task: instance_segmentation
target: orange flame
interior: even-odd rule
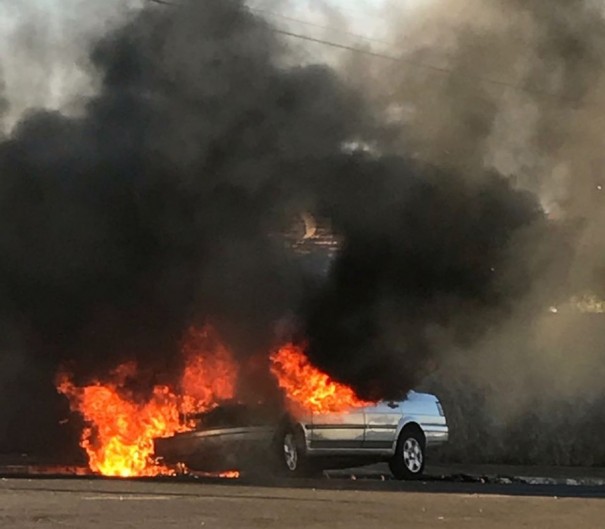
[[[215,406],[219,402],[234,398],[237,372],[237,366],[234,362],[231,352],[223,345],[212,328],[208,327],[201,329],[191,327],[188,331],[182,347],[182,352],[186,360],[186,363],[180,384],[180,392],[182,396],[181,411],[186,414],[203,412]]]
[[[331,380],[329,376],[313,366],[308,359],[302,348],[288,343],[271,355],[271,370],[285,394],[288,401],[294,413],[336,413],[345,411],[351,408],[366,406],[370,404],[359,399],[351,388],[343,384]]]
[[[239,471],[226,471],[228,472],[223,472],[219,474],[220,479],[221,478],[228,479],[237,479],[241,476]]]
[[[233,397],[237,368],[230,353],[218,340],[212,330],[190,328],[183,346],[186,363],[180,384],[181,392],[177,393],[166,386],[156,386],[147,400],[143,402],[137,400],[124,389],[128,378],[136,377],[138,367],[132,363],[123,364],[112,373],[108,382],[97,381],[85,387],[77,387],[65,373],[58,376],[57,390],[69,399],[71,408],[82,415],[87,425],[82,434],[80,444],[88,454],[90,470],[106,476],[127,477],[152,476],[171,472],[153,462],[153,438],[165,437],[190,429],[190,425],[181,423],[180,414],[198,413],[208,410],[220,402]]]
[[[166,386],[158,386],[154,388],[151,398],[146,402],[139,404],[122,395],[120,389],[120,373],[128,364],[120,367],[114,372],[115,380],[105,384],[98,382],[82,388],[77,387],[63,374],[59,381],[58,390],[69,398],[72,409],[80,412],[88,426],[83,431],[80,443],[88,455],[90,469],[106,476],[126,477],[149,476],[168,472],[167,469],[157,468],[150,464],[153,450],[153,438],[162,435],[172,435],[181,429],[176,397]]]

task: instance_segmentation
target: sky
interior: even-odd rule
[[[145,0],[21,0],[0,0],[0,69],[0,97],[4,93],[10,105],[4,128],[10,128],[21,114],[29,108],[42,106],[48,108],[67,110],[66,105],[75,104],[94,91],[90,78],[86,70],[86,51],[92,39],[106,31],[130,9],[140,6]],[[346,27],[347,31],[369,37],[379,35],[385,7],[395,0],[358,0],[353,4],[345,0],[249,0],[249,5],[263,8],[269,11],[316,24]],[[311,25],[271,16],[274,23],[293,31],[317,37],[326,37],[325,31]],[[332,39],[348,39],[346,35],[329,32]],[[418,2],[423,0],[399,0],[397,7],[412,1]]]
[[[18,0],[0,0],[0,96],[9,100],[9,109],[0,119],[0,133],[9,131],[23,113],[32,108],[43,107],[74,113],[81,102],[94,93],[94,82],[91,78],[87,63],[87,51],[92,41],[112,27],[130,10],[139,8],[146,0]],[[275,25],[293,32],[350,45],[372,46],[378,51],[392,51],[383,44],[354,38],[350,34],[377,40],[385,39],[384,25],[392,11],[420,5],[435,0],[357,0],[353,3],[348,0],[247,0],[248,5],[266,10],[266,15]],[[311,53],[312,61],[326,59],[330,54],[328,48],[315,46]]]

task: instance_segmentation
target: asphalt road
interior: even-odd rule
[[[323,479],[306,482],[277,482],[252,485],[246,482],[190,481],[134,481],[87,479],[5,479],[0,480],[0,527],[13,529],[40,528],[108,529],[112,528],[179,529],[200,528],[215,529],[314,529],[433,528],[463,529],[536,528],[603,528],[605,513],[605,489],[597,487],[533,487],[525,485],[502,486],[461,483],[409,483]]]

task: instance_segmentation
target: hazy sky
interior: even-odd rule
[[[85,72],[86,56],[90,41],[106,31],[129,10],[142,5],[147,0],[12,0],[0,0],[0,96],[4,95],[9,99],[10,107],[4,128],[8,127],[25,109],[37,106],[64,108],[66,103],[86,96],[92,89],[90,80]],[[357,0],[353,3],[348,0],[248,0],[249,5],[311,23],[338,28],[367,37],[380,38],[384,33],[382,25],[389,19],[390,8],[400,10],[407,5],[414,5],[432,0]],[[325,31],[312,25],[290,21],[277,17],[270,17],[275,24],[296,32],[351,44],[350,37],[342,33]]]

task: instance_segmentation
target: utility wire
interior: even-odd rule
[[[250,11],[254,12],[274,18],[280,19],[320,29],[334,33],[338,33],[344,35],[360,40],[376,43],[386,47],[394,48],[394,44],[370,37],[352,32],[343,30],[290,16],[263,8],[246,5],[246,8]],[[148,2],[173,7],[180,7],[179,3],[174,2],[167,0],[147,0]]]
[[[251,11],[275,18],[297,23],[303,25],[316,28],[333,33],[337,33],[351,37],[357,40],[361,40],[374,43],[379,44],[385,47],[393,48],[394,44],[389,42],[348,31],[339,29],[321,24],[297,18],[287,15],[262,8],[248,6],[247,8]]]
[[[441,67],[408,58],[375,51],[311,36],[293,32],[275,27],[270,27],[271,32],[293,38],[359,54],[392,62],[408,65],[442,74],[450,75],[456,73],[452,68]],[[538,95],[556,101],[570,103],[577,103],[578,101],[542,90],[528,88],[508,82],[486,77],[474,75],[468,75],[468,77],[483,83],[533,95]],[[182,4],[167,0],[146,0],[149,2],[177,8]],[[294,21],[315,25],[316,24],[274,13],[274,15]],[[363,40],[371,40],[366,37],[352,33],[345,33]],[[247,8],[252,11],[261,11],[267,14],[271,12],[257,8]],[[337,32],[338,30],[324,26],[319,27]]]

